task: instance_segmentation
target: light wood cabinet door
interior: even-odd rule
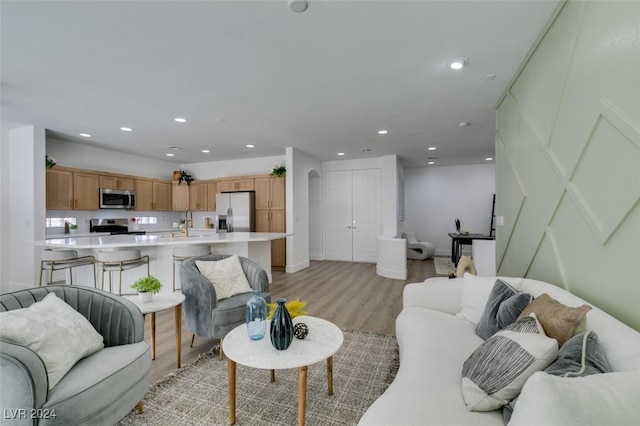
[[[286,239],[280,239],[271,241],[271,263],[273,267],[286,267]],[[285,210],[272,210],[270,213],[270,226],[271,224],[270,232],[284,233],[286,230],[286,225]]]
[[[256,209],[285,209],[285,177],[260,177],[254,179],[254,185],[256,196]]]
[[[213,211],[213,213],[216,209],[216,194],[218,193],[217,186],[217,182],[207,182],[207,210],[209,211]]]
[[[254,190],[254,179],[252,178],[246,178],[244,179],[240,179],[236,181],[236,187],[238,191],[249,191]]]
[[[169,181],[153,181],[153,210],[160,211],[172,211],[172,183]]]
[[[285,177],[270,177],[270,209],[284,210],[286,202]]]
[[[98,210],[99,204],[99,176],[96,174],[81,172],[74,172],[73,180],[74,208],[76,210]]]
[[[243,178],[224,178],[218,180],[218,185],[217,192],[228,192],[245,191],[249,191],[254,190],[254,177],[245,177]]]
[[[190,194],[189,187],[191,185],[183,184],[179,184],[176,182],[172,182],[172,211],[184,211],[189,209],[189,198]]]
[[[111,176],[100,175],[100,179],[99,184],[100,188],[112,189],[129,190],[135,190],[135,180],[127,177]]]
[[[207,186],[206,182],[192,182],[189,188],[189,208],[193,211],[205,211],[207,208]]]
[[[135,179],[136,205],[136,211],[148,211],[153,210],[153,180],[147,180]]]
[[[69,210],[73,209],[73,172],[64,170],[48,169],[46,172],[46,208],[50,210]]]
[[[270,226],[271,228],[270,219],[270,212],[266,210],[256,210],[255,214],[255,218],[256,232],[270,232]]]
[[[236,190],[236,182],[233,180],[220,180],[218,181],[217,190],[219,192],[232,192]]]
[[[270,177],[262,177],[254,179],[255,197],[255,206],[256,210],[268,210],[271,193],[270,188]]]

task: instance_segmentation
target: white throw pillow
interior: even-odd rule
[[[465,273],[463,279],[461,298],[461,311],[454,315],[460,318],[475,325],[479,323],[488,300],[495,283],[498,278],[506,282],[517,290],[522,286],[522,279],[518,278],[494,277],[479,277],[469,273]]]
[[[536,318],[534,313],[530,316],[522,318],[494,334],[472,353],[468,359],[464,362],[462,372],[462,392],[468,411],[487,411],[496,410],[518,396],[527,379],[536,372],[544,369],[556,359],[558,351],[558,345],[556,340],[546,336],[542,327]]]
[[[640,393],[638,389],[640,382],[640,371],[630,371],[626,372],[615,372],[579,377],[566,378],[539,372],[531,376],[525,384],[509,423],[510,426],[537,425],[637,425],[640,418]]]
[[[49,389],[53,388],[74,365],[77,361],[98,351],[104,347],[102,335],[98,333],[86,318],[53,293],[49,293],[42,301],[34,303],[28,308],[18,309],[0,313],[0,338],[12,343],[28,347],[32,350],[41,358],[45,365],[48,377]]]
[[[195,261],[197,267],[201,274],[211,281],[215,289],[217,300],[221,300],[232,296],[238,294],[250,292],[253,290],[250,286],[243,271],[238,255],[234,255],[219,261]]]

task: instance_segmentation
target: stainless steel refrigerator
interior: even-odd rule
[[[255,191],[242,192],[222,193],[216,194],[216,213],[217,221],[216,226],[219,232],[251,232],[255,232]]]

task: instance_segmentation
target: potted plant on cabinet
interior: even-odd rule
[[[136,280],[131,288],[138,291],[138,296],[141,302],[145,303],[151,301],[152,295],[157,293],[161,290],[162,286],[158,278],[151,275]]]

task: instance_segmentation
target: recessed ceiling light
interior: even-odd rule
[[[202,149],[201,152],[204,153],[210,153],[210,150],[206,149]]]
[[[388,134],[388,130],[386,130],[382,129],[383,130],[379,130],[377,133],[380,135],[384,135]]]
[[[468,122],[461,122],[457,125],[460,127],[467,127],[471,124]]]
[[[254,145],[250,144],[248,144],[247,143],[246,148],[254,148]]]
[[[437,147],[429,147],[428,149],[429,151],[433,151],[437,149]]]
[[[167,153],[166,156],[170,157],[174,157],[174,154],[172,153]]]
[[[304,12],[308,7],[308,1],[306,0],[289,0],[288,3],[289,7],[292,11],[300,13],[300,12]]]
[[[184,118],[178,117],[173,120],[179,123],[185,123],[187,120]]]
[[[493,157],[488,157],[484,159],[487,161],[492,161],[493,159]]]
[[[346,154],[344,152],[340,152],[336,154],[339,156],[343,156]]]
[[[430,161],[426,164],[430,165],[434,165],[436,163],[434,161]]]
[[[127,127],[121,127],[120,130],[127,132],[131,132],[132,130],[131,128]]]
[[[461,69],[467,64],[468,60],[467,58],[459,57],[460,58],[455,58],[451,60],[447,63],[447,67],[453,70],[457,70]]]
[[[488,74],[485,78],[486,81],[491,81],[495,80],[496,76],[495,74]]]
[[[85,133],[80,133],[79,135],[86,138],[90,138],[91,136],[91,134]]]

